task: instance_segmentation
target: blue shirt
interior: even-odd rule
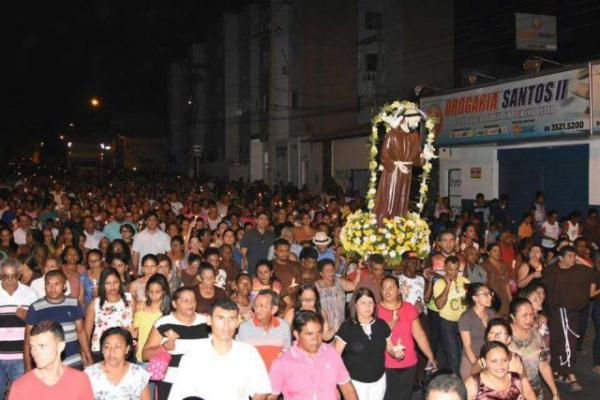
[[[136,229],[134,225],[128,221],[124,221],[120,223],[115,221],[109,223],[104,227],[103,232],[105,235],[111,242],[117,239],[122,239],[120,231],[121,226],[126,224],[130,225],[133,229],[136,234]]]
[[[325,259],[330,259],[334,261],[335,261],[336,257],[335,253],[334,252],[331,248],[327,248],[322,254],[317,248],[318,255],[317,262],[322,260]]]

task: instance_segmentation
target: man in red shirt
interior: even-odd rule
[[[58,322],[45,320],[33,326],[30,332],[30,348],[37,367],[24,375],[12,384],[9,394],[8,400],[47,399],[76,400],[93,400],[94,398],[90,382],[86,374],[64,365],[61,360],[61,354],[65,347],[65,338],[63,328]]]

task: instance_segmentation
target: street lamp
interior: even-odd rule
[[[97,108],[100,107],[101,103],[99,98],[95,97],[92,97],[90,100],[90,104],[93,108]]]
[[[68,148],[71,148],[73,144],[72,142],[68,142],[67,145]]]

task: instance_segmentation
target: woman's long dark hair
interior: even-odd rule
[[[119,292],[122,299],[126,306],[128,303],[126,299],[124,284],[121,278],[119,273],[114,267],[108,267],[103,269],[100,275],[98,286],[99,305],[101,309],[106,301],[106,293],[105,284],[106,280],[109,276],[113,275],[117,277],[119,281]]]
[[[3,226],[0,228],[0,232],[5,231],[5,230],[9,232],[11,236],[11,238],[9,242],[8,249],[9,250],[15,254],[16,254],[19,246],[18,246],[14,240],[14,237],[12,231],[9,227],[5,226]]]
[[[152,276],[151,276],[145,286],[146,300],[146,305],[149,306],[151,305],[151,301],[149,297],[149,288],[151,284],[156,284],[160,285],[162,289],[164,294],[161,304],[160,308],[163,315],[167,315],[170,313],[171,303],[170,289],[169,284],[166,278],[162,275],[158,273]]]
[[[115,254],[119,254],[114,251],[115,244],[121,244],[123,249],[122,253],[126,254],[127,258],[131,261],[131,251],[129,246],[124,240],[120,239],[116,239],[111,242],[111,243],[108,248],[105,257],[107,264],[111,265],[110,264],[115,255]]]
[[[304,292],[309,290],[314,292],[315,296],[315,310],[317,314],[322,315],[322,306],[320,300],[320,295],[316,287],[313,283],[304,283],[300,288],[296,296],[294,307],[295,312],[302,310],[301,297]]]
[[[83,254],[82,250],[78,247],[71,245],[69,245],[65,247],[65,249],[61,252],[60,257],[60,259],[63,264],[67,264],[67,260],[66,257],[68,250],[73,249],[77,252],[79,259],[76,263],[82,263],[83,261]]]

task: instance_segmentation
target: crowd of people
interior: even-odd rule
[[[0,396],[13,400],[37,398],[86,399],[338,399],[410,399],[416,390],[433,400],[436,393],[452,393],[455,399],[559,399],[558,383],[574,393],[583,389],[573,368],[591,317],[596,328],[592,370],[600,375],[600,284],[599,263],[600,227],[597,211],[590,209],[585,219],[576,211],[562,219],[554,210],[547,211],[543,193],[537,193],[531,209],[515,222],[506,195],[490,203],[480,194],[471,208],[455,213],[446,198],[440,198],[431,213],[432,253],[426,260],[406,252],[401,266],[389,266],[382,255],[372,254],[365,260],[344,252],[339,235],[347,215],[363,206],[360,195],[340,192],[311,195],[307,189],[238,182],[198,182],[181,179],[106,177],[99,179],[75,179],[38,173],[17,175],[0,200]]]

